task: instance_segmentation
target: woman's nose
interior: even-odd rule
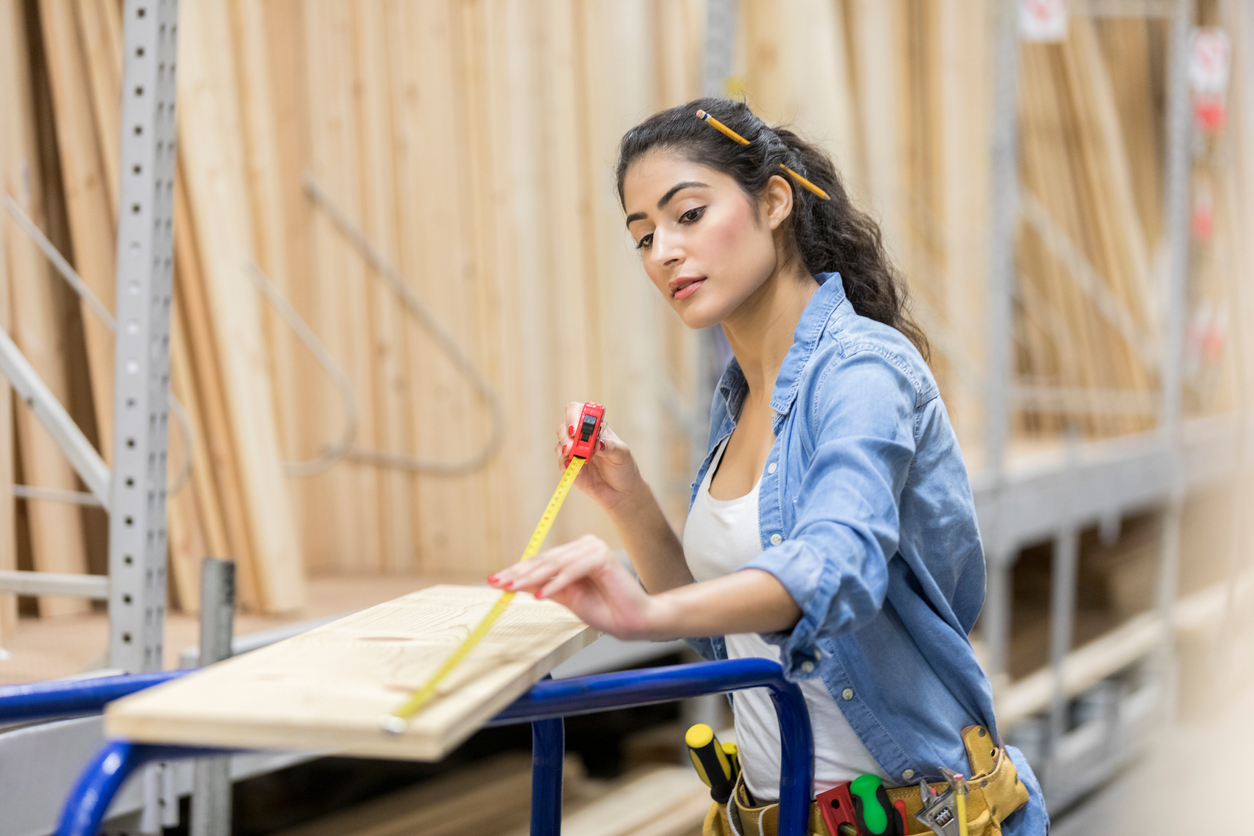
[[[672,267],[681,262],[683,257],[683,253],[677,240],[671,240],[675,236],[661,235],[655,232],[652,250],[653,257],[658,264],[665,267]]]

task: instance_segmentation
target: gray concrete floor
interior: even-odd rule
[[[1054,820],[1052,836],[1176,836],[1180,834],[1221,834],[1225,836],[1254,836],[1250,808],[1254,798],[1254,771],[1250,768],[1254,755],[1254,682],[1248,680],[1238,683],[1216,683],[1195,687],[1179,718],[1139,761],[1100,791]]]

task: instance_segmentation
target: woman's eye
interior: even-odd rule
[[[649,234],[642,237],[635,247],[638,249],[646,249],[652,244],[653,234]]]
[[[682,214],[679,219],[680,223],[688,224],[693,223],[700,219],[705,210],[704,206],[691,209]]]

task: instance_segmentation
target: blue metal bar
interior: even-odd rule
[[[0,687],[0,723],[61,718],[99,713],[106,703],[186,674],[192,671],[179,670],[164,672],[104,677],[76,680],[62,680]]]
[[[67,799],[55,836],[96,836],[99,832],[104,815],[117,792],[132,773],[146,763],[221,753],[216,750],[177,746],[140,744],[114,740],[106,743],[83,772]]]
[[[533,751],[531,805],[531,836],[559,836],[561,827],[564,745],[564,721],[560,718],[533,721],[532,725]]]
[[[755,687],[769,688],[781,727],[782,747],[779,836],[805,836],[808,828],[813,778],[813,740],[807,708],[798,686],[785,680],[779,663],[760,658],[746,658],[539,682],[487,725],[533,723],[533,835],[557,836],[560,828],[562,759],[564,752],[562,716],[644,705]],[[113,741],[106,745],[83,773],[66,803],[57,836],[95,836],[110,802],[129,774],[148,761],[226,754],[230,751],[187,747],[142,745]]]
[[[540,682],[487,724],[495,726],[673,701],[679,699],[756,687],[769,688],[781,727],[782,755],[779,836],[806,836],[813,788],[813,739],[808,712],[799,688],[785,679],[779,663],[763,658],[743,658]]]

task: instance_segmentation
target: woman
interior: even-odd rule
[[[768,127],[742,103],[705,98],[655,115],[624,135],[616,178],[627,224],[650,280],[689,328],[722,325],[735,357],[720,381],[712,406],[709,451],[697,476],[683,537],[672,530],[625,443],[609,429],[575,483],[610,515],[637,572],[637,583],[600,539],[591,536],[545,551],[488,579],[493,585],[559,601],[597,629],[624,639],[692,638],[708,658],[762,656],[778,659],[805,695],[815,735],[815,792],[872,772],[894,787],[940,780],[940,766],[979,778],[981,767],[964,743],[963,728],[981,726],[980,758],[996,757],[1000,797],[972,801],[971,833],[1040,834],[1049,828],[1038,784],[1020,752],[988,747],[996,737],[990,687],[967,638],[983,602],[985,564],[962,455],[924,357],[927,341],[905,312],[905,292],[884,251],[876,224],[852,206],[829,158],[788,130]],[[733,702],[744,774],[730,812],[739,825],[778,798],[780,747],[774,711],[764,690],[736,692]],[[568,453],[580,405],[571,404],[558,435],[558,458]],[[727,821],[712,811],[705,832],[724,833]],[[698,110],[711,114],[729,133],[698,118]]]

